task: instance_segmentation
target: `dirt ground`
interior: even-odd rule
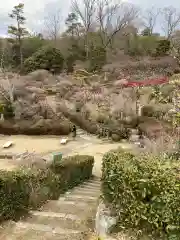
[[[70,141],[65,145],[60,145],[60,141],[63,137],[51,136],[33,136],[15,135],[13,136],[0,136],[0,142],[1,154],[8,153],[17,154],[22,153],[26,151],[30,152],[34,152],[38,154],[46,155],[52,152],[61,152],[65,155],[86,154],[95,156],[94,174],[99,176],[101,173],[101,160],[104,153],[112,149],[116,149],[118,147],[129,147],[129,144],[125,143],[115,143],[101,142],[103,141],[92,137],[78,138],[74,141]],[[4,159],[0,159],[0,169],[12,170],[17,167],[17,164],[13,163],[13,160]],[[13,141],[13,146],[7,149],[3,149],[2,145],[8,141]]]
[[[5,153],[8,152],[15,153],[15,154],[24,152],[28,150],[30,152],[36,151],[34,152],[38,153],[41,153],[49,151],[47,150],[51,150],[53,151],[61,148],[60,141],[61,138],[56,136],[30,136],[18,135],[15,135],[11,136],[4,136],[0,137],[0,142],[1,152]],[[6,141],[11,141],[13,142],[13,146],[7,149],[3,149],[2,147],[5,142],[8,142]]]

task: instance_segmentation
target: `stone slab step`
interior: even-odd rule
[[[65,201],[67,200],[80,201],[88,203],[97,202],[98,200],[98,198],[94,196],[90,196],[79,194],[70,194],[65,196]]]
[[[97,197],[97,199],[100,195],[100,190],[98,191],[96,191],[88,189],[76,188],[78,189],[74,189],[74,190],[70,192],[66,192],[66,195],[71,194],[79,195],[88,196]]]
[[[30,216],[24,220],[26,222],[24,223],[39,224],[46,225],[54,228],[59,227],[63,229],[68,229],[81,231],[85,231],[86,229],[85,225],[83,225],[83,221],[85,221],[79,217],[75,215],[63,213],[45,212],[37,211],[33,211],[32,213],[31,211],[31,216]]]
[[[87,203],[76,202],[70,201],[62,201],[64,202],[56,201],[50,201],[44,205],[41,209],[41,211],[49,212],[62,213],[77,215],[81,218],[83,219],[85,216],[89,216],[90,212],[91,214],[91,209],[97,208],[96,207],[96,203],[90,205]]]
[[[53,240],[66,240],[71,239],[75,240],[84,239],[81,231],[67,229],[63,229],[59,227],[54,228],[50,226],[41,224],[37,224],[24,222],[17,222],[10,232],[6,232],[6,236],[5,234],[2,240]]]
[[[79,186],[79,188],[88,189],[94,190],[98,190],[98,192],[101,188],[101,186],[96,186],[92,185],[88,184],[90,185],[86,184],[83,184]]]
[[[95,193],[96,191],[96,193],[101,192],[101,188],[99,187],[94,187],[96,188],[89,186],[86,187],[82,185],[80,187],[76,187],[73,189],[74,191],[79,190],[83,192],[89,192],[87,191]]]
[[[97,182],[97,183],[92,181],[88,181],[90,182],[82,184],[79,186],[88,187],[94,187],[96,189],[100,189],[101,185],[101,183]]]
[[[0,240],[4,240],[8,233],[11,233],[13,228],[14,228],[16,223],[13,221],[7,221],[3,223],[2,223],[0,227]]]

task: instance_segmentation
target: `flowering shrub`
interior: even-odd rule
[[[149,79],[141,81],[132,81],[122,84],[123,87],[140,87],[147,86],[156,85],[168,83],[169,81],[167,77],[163,77],[165,78]]]

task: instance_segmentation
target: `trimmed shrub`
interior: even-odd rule
[[[144,135],[150,138],[154,138],[155,136],[155,138],[161,135],[162,132],[164,131],[163,122],[158,120],[154,117],[147,117],[143,116],[145,117],[139,117],[138,122],[139,120],[138,128]]]
[[[72,157],[64,158],[60,163],[54,162],[52,163],[49,168],[36,170],[37,169],[23,169],[16,171],[12,171],[8,172],[4,171],[0,171],[0,181],[1,185],[0,192],[0,221],[8,219],[16,219],[23,213],[31,209],[37,208],[41,205],[48,199],[57,199],[59,196],[59,194],[85,180],[92,176],[92,170],[94,162],[94,157],[90,156],[77,155]]]
[[[134,35],[133,36],[129,36],[126,42],[125,50],[124,51],[125,53],[130,55],[131,56],[142,56],[153,55],[154,52],[157,46],[157,36],[150,36],[146,35],[142,36]]]
[[[51,168],[54,173],[59,175],[60,173],[61,179],[61,189],[66,190],[73,187],[78,184],[85,180],[90,178],[92,175],[92,170],[94,163],[94,158],[93,156],[83,155],[76,155],[68,157],[64,158],[62,161],[52,163]]]
[[[32,123],[31,122],[27,120],[19,121],[15,124],[14,122],[8,121],[0,122],[0,132],[1,134],[10,135],[16,134],[35,135],[66,135],[70,133],[71,131],[71,126],[69,122],[67,121],[63,121],[59,120],[59,122],[55,120],[53,121],[47,119],[47,120],[42,119],[42,121],[40,121],[32,125]]]
[[[88,133],[95,134],[98,132],[98,128],[96,123],[88,120],[84,118],[83,118],[82,114],[78,112],[74,113],[75,112],[70,112],[68,109],[63,106],[62,107],[61,105],[60,110],[66,118],[67,118],[72,122],[84,130],[88,132]]]
[[[6,119],[10,119],[14,117],[15,116],[14,109],[11,103],[7,101],[5,103],[1,103],[0,106],[0,113],[3,113],[5,118]]]
[[[91,46],[89,54],[89,69],[87,69],[91,72],[97,71],[101,70],[104,65],[105,65],[106,61],[106,51],[104,47],[100,46]]]
[[[170,49],[170,41],[166,39],[160,39],[162,40],[158,40],[157,44],[159,45],[156,47],[156,56],[163,56],[167,55],[167,54]]]
[[[113,141],[117,142],[121,140],[121,137],[117,134],[112,134],[111,138],[112,138]]]
[[[14,219],[18,218],[20,214],[29,209],[42,204],[46,199],[50,198],[51,192],[58,192],[58,179],[56,175],[52,172],[48,170],[43,171],[41,170],[34,171],[22,169],[17,171],[11,171],[7,172],[3,171],[0,172],[0,181],[1,185],[0,194],[0,221],[8,219]],[[37,198],[38,195],[38,200]]]
[[[74,67],[76,59],[74,55],[73,54],[69,54],[66,58],[66,63],[67,73],[72,73],[74,71]]]
[[[169,160],[163,157],[143,156],[136,156],[129,152],[121,150],[111,151],[105,154],[103,158],[102,172],[102,189],[104,198],[107,204],[110,204],[115,213],[118,217],[118,226],[122,227],[145,228],[151,232],[162,235],[164,234],[172,237],[173,236],[178,240],[180,236],[180,217],[179,213],[180,205],[180,191],[179,174],[178,170],[180,165],[177,161]]]
[[[146,105],[142,107],[141,111],[141,115],[147,117],[153,117],[154,113],[154,109],[153,106],[149,105]]]
[[[25,60],[24,63],[24,72],[27,73],[34,71],[38,69],[44,69],[50,71],[54,70],[53,71],[53,73],[59,73],[62,71],[64,64],[64,59],[60,51],[57,49],[50,46],[46,46],[42,48],[41,48],[30,57]]]

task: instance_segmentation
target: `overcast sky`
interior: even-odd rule
[[[24,9],[25,15],[27,19],[26,24],[27,22],[27,27],[31,30],[35,32],[40,32],[44,29],[43,22],[45,17],[52,12],[57,12],[59,9],[61,12],[65,21],[65,19],[69,10],[70,10],[70,6],[71,0],[19,0],[3,0],[3,4],[0,5],[0,35],[8,33],[7,32],[7,26],[12,23],[12,20],[8,17],[8,13],[12,13],[11,12],[14,6],[19,4],[20,3],[24,3]],[[63,23],[63,18],[62,20]]]
[[[0,6],[0,35],[6,35],[7,33],[7,26],[12,23],[11,22],[10,18],[8,17],[8,13],[10,13],[14,6],[20,3],[20,2],[25,4],[25,15],[27,19],[27,27],[31,30],[35,32],[42,32],[43,30],[43,21],[45,17],[46,16],[52,12],[56,11],[59,9],[63,15],[62,22],[63,23],[67,15],[69,10],[70,10],[71,0],[34,0],[36,1],[30,0],[20,0],[22,1],[14,0],[2,0],[3,2]],[[138,5],[142,8],[147,8],[153,6],[161,7],[162,8],[171,5],[177,8],[180,8],[180,0],[158,0],[160,1],[154,0],[125,0]]]

